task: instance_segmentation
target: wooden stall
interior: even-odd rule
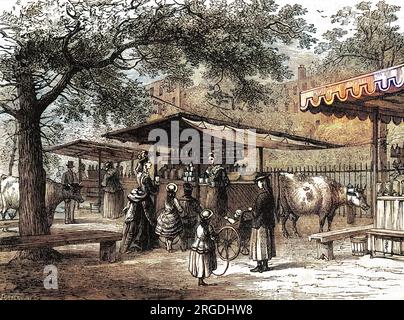
[[[404,191],[401,186],[403,181],[396,180],[404,168],[404,163],[397,162],[397,176],[391,181],[384,181],[378,180],[379,174],[379,156],[378,152],[381,136],[380,123],[400,125],[404,120],[404,64],[334,83],[300,92],[300,105],[301,111],[307,111],[340,117],[346,116],[350,119],[357,118],[361,120],[371,119],[372,125],[372,167],[371,204],[375,228],[367,232],[370,237],[369,246],[372,254],[379,252],[391,254],[403,254],[402,242],[404,242],[404,228],[403,219],[404,215],[403,202]],[[393,149],[394,156],[399,153],[397,145]]]
[[[79,164],[78,173],[79,179],[83,186],[82,193],[85,200],[90,204],[90,208],[96,206],[101,213],[103,197],[103,189],[101,184],[105,170],[101,166],[107,161],[111,161],[119,164],[125,161],[130,161],[130,173],[121,176],[124,190],[124,198],[126,199],[127,194],[132,190],[136,183],[136,179],[133,175],[134,161],[141,149],[131,148],[114,144],[102,143],[80,139],[67,143],[46,148],[45,149],[46,152],[54,153],[60,155],[76,158]],[[81,168],[82,160],[88,160],[93,161],[97,164],[87,166],[85,176]]]
[[[168,142],[167,149],[158,154],[159,158],[167,160],[165,164],[154,161],[154,173],[160,177],[160,191],[156,199],[157,211],[163,207],[166,194],[165,189],[166,183],[173,182],[178,185],[178,198],[183,196],[183,185],[186,181],[191,183],[194,187],[194,196],[200,200],[202,206],[209,207],[209,194],[214,189],[203,180],[203,174],[208,166],[207,161],[207,154],[216,148],[213,142],[215,138],[221,138],[222,144],[221,162],[217,163],[226,168],[231,182],[227,192],[228,196],[228,211],[233,212],[237,209],[245,209],[253,203],[257,190],[253,180],[257,172],[263,172],[263,152],[264,148],[273,149],[293,150],[324,149],[338,146],[332,144],[289,134],[262,129],[240,124],[236,125],[230,122],[205,117],[187,113],[178,113],[137,126],[114,131],[107,133],[105,137],[125,142],[130,141],[149,146],[152,153],[156,142],[153,131],[158,129],[161,135],[167,134]],[[199,148],[199,155],[194,162],[195,167],[194,174],[190,174],[189,161],[178,162],[179,156],[189,142],[187,129],[193,129],[200,134],[198,144]],[[244,138],[247,133],[254,136],[253,156],[247,155],[248,159],[255,162],[249,166],[250,171],[238,165],[237,160],[249,145]],[[233,161],[224,161],[229,154],[234,156]],[[203,143],[207,135],[211,144]],[[236,134],[241,134],[243,139],[238,139]]]

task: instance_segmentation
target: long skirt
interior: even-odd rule
[[[208,189],[206,200],[206,207],[214,211],[214,215],[211,220],[211,225],[216,229],[220,228],[226,224],[226,220],[223,218],[226,216],[228,208],[228,201],[227,190],[222,188],[212,187]]]
[[[199,253],[195,250],[191,250],[189,260],[189,271],[193,277],[202,278],[206,278],[210,276],[215,269],[216,271],[217,265],[216,254],[214,250],[209,252],[203,253]]]
[[[112,193],[108,192],[104,192],[104,196],[103,217],[106,218],[111,219],[115,219],[121,217],[123,214],[123,209],[125,204],[124,199],[124,194],[123,190],[119,190],[119,191]]]
[[[269,260],[276,255],[275,248],[275,244],[274,231],[271,227],[270,229],[264,227],[260,227],[259,229],[252,228],[250,240],[250,259],[257,261]]]
[[[123,253],[129,251],[142,251],[151,249],[155,241],[154,237],[153,228],[149,221],[145,215],[144,210],[142,205],[137,205],[134,215],[133,221],[128,222],[124,222],[123,233],[123,237],[121,245],[121,252]]]
[[[174,239],[175,237],[183,232],[183,225],[181,219],[181,218],[178,214],[174,214],[170,212],[163,211],[159,216],[157,219],[157,225],[155,231],[156,234],[163,237],[170,239]]]

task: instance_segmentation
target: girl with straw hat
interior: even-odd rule
[[[179,203],[176,197],[176,193],[178,188],[176,184],[172,183],[168,183],[166,187],[167,194],[167,198],[164,205],[164,210],[159,216],[157,220],[157,227],[156,225],[155,233],[161,237],[164,237],[166,241],[166,248],[168,252],[173,252],[172,246],[173,240],[183,232],[183,227],[181,218],[180,214],[183,214],[183,209]]]
[[[204,279],[210,276],[217,267],[217,263],[215,247],[213,227],[210,224],[210,220],[213,215],[213,211],[209,209],[204,209],[200,214],[200,223],[196,230],[196,238],[191,247],[189,262],[189,270],[193,277],[198,278],[198,285],[204,286],[209,285],[203,281]]]

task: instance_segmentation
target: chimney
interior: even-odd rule
[[[298,68],[298,82],[304,81],[306,78],[306,69],[304,65],[300,65]]]

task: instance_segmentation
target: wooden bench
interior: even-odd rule
[[[17,219],[13,220],[0,220],[0,230],[8,231],[8,228],[14,228],[19,226],[19,220]]]
[[[400,256],[404,255],[403,245],[404,241],[404,230],[396,230],[373,228],[366,232],[369,237],[370,241],[369,242],[370,246],[369,250],[370,252],[371,258],[375,257],[378,252],[383,254],[382,258],[387,255],[391,257],[395,255]],[[375,240],[381,240],[378,244]]]
[[[333,241],[340,240],[350,237],[355,236],[366,234],[365,232],[375,227],[372,225],[368,225],[366,226],[361,226],[348,228],[326,232],[321,233],[313,234],[309,236],[309,241],[315,240],[317,244],[317,258],[320,259],[332,260],[335,259],[333,251]]]
[[[91,243],[100,243],[100,261],[115,262],[117,258],[116,251],[116,241],[122,240],[122,233],[99,230],[79,230],[77,231],[56,231],[50,235],[30,236],[16,236],[0,238],[0,251],[15,251],[35,249],[45,247],[58,247],[68,245]]]

